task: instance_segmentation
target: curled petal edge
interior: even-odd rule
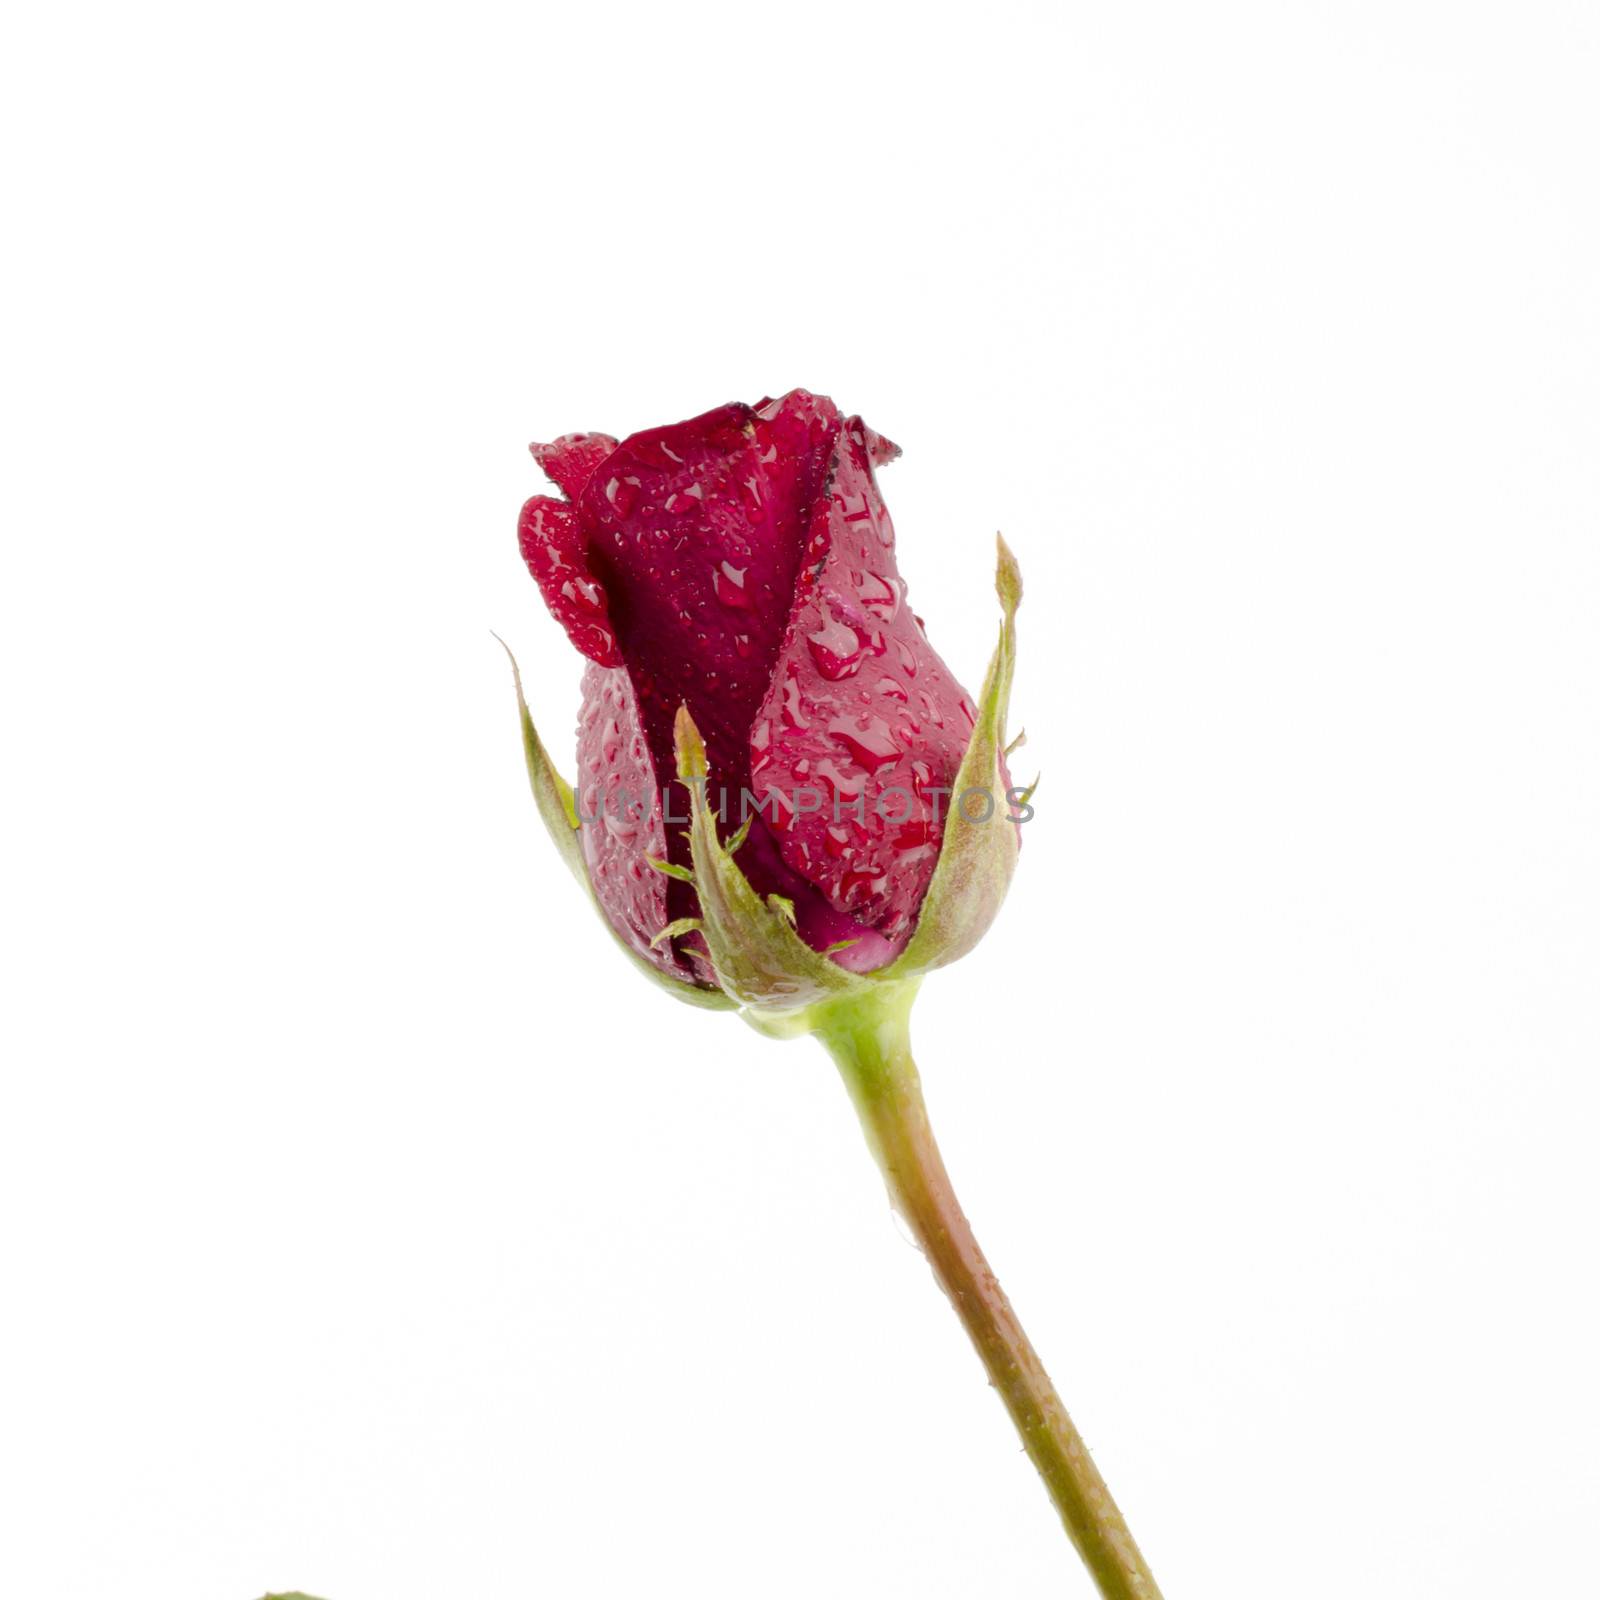
[[[676,981],[639,955],[615,931],[596,897],[582,854],[578,831],[580,824],[572,789],[554,766],[531,719],[516,659],[504,640],[499,640],[510,661],[519,709],[524,752],[532,791],[540,814],[564,862],[582,887],[613,939],[639,972],[661,989],[686,1003],[713,1010],[733,1010],[735,1003],[723,992],[688,981]]]

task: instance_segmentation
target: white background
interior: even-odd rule
[[[955,1321],[897,1228],[823,1054],[673,1005],[628,972],[545,842],[526,791],[499,628],[520,650],[539,722],[569,768],[578,666],[516,558],[516,508],[540,481],[523,444],[572,428],[625,432],[798,383],[829,392],[906,447],[884,478],[915,603],[970,686],[992,641],[991,535],[1006,530],[1028,580],[1015,708],[1045,779],[1010,906],[979,954],[926,986],[916,1027],[934,1121],[974,1221],[1172,1600],[1590,1594],[1599,1503],[1594,1145],[1600,1044],[1600,632],[1599,21],[1586,6],[516,6],[39,7],[10,25],[0,97],[5,139],[5,1077],[0,1122],[0,1586],[45,1600],[240,1600],[295,1585],[332,1599],[1085,1595],[1090,1592]]]

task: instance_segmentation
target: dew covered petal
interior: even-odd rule
[[[622,441],[589,480],[577,504],[596,565],[604,574],[623,656],[633,672],[646,738],[659,770],[672,773],[672,725],[679,706],[687,703],[706,743],[712,784],[737,789],[748,773],[748,729],[768,683],[796,584],[807,532],[807,513],[821,486],[841,419],[831,400],[796,391],[758,407],[731,403],[684,422],[644,431]]]
[[[574,792],[582,853],[596,897],[613,928],[639,955],[680,979],[689,975],[669,943],[651,944],[669,922],[668,879],[649,866],[649,859],[666,857],[667,842],[659,788],[639,718],[636,699],[626,667],[605,668],[591,662],[584,672],[578,734],[578,769]]]
[[[623,660],[612,623],[607,592],[590,562],[588,546],[577,515],[569,504],[546,496],[535,496],[525,503],[518,522],[519,549],[550,610],[581,654],[602,667],[617,667]]]
[[[595,432],[575,432],[564,435],[549,443],[536,442],[529,445],[530,452],[548,477],[570,501],[576,501],[595,470],[616,449],[617,441],[607,434]]]
[[[883,456],[884,442],[855,417],[840,430],[829,487],[809,519],[806,564],[770,684],[750,731],[755,788],[765,798],[815,790],[822,804],[796,815],[780,835],[784,862],[818,889],[833,909],[873,928],[893,952],[904,946],[938,857],[952,784],[973,726],[972,703],[930,643],[906,602],[906,587],[895,562],[893,528],[872,472],[873,455]]]

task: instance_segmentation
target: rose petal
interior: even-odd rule
[[[623,660],[610,618],[607,592],[590,565],[588,547],[575,511],[567,503],[538,495],[525,502],[519,520],[519,545],[524,559],[549,608],[580,652],[602,667],[617,667]]]
[[[793,595],[806,534],[805,515],[825,471],[840,418],[831,401],[798,390],[757,410],[735,403],[685,422],[641,432],[623,441],[591,478],[577,502],[596,565],[604,574],[622,654],[632,670],[649,747],[660,771],[672,772],[672,722],[680,704],[688,704],[707,746],[712,782],[737,790],[748,771],[747,735],[752,717],[763,699]]]
[[[751,883],[763,895],[778,893],[794,905],[796,931],[811,948],[821,950],[851,940],[851,948],[839,952],[834,959],[851,971],[866,971],[888,963],[899,949],[868,924],[830,904],[824,894],[786,861],[780,838],[764,820],[764,815],[755,817],[747,841],[738,854],[738,863]],[[730,826],[740,819],[735,802],[730,801]]]
[[[903,452],[898,444],[877,433],[869,427],[863,425],[863,429],[868,457],[875,467],[887,464],[899,458]]]
[[[959,766],[973,724],[971,701],[932,647],[909,608],[894,558],[893,528],[871,470],[872,435],[859,418],[850,418],[839,436],[828,493],[813,512],[800,587],[769,687],[751,730],[753,787],[767,800],[811,789],[821,796],[820,810],[801,809],[781,835],[782,861],[823,893],[831,907],[873,927],[896,950],[904,945],[937,860],[951,798],[946,792]]]
[[[665,859],[667,843],[659,789],[639,719],[636,699],[626,667],[604,668],[591,663],[584,672],[579,726],[578,773],[574,791],[582,852],[597,899],[612,926],[639,954],[681,979],[685,973],[669,943],[653,948],[650,941],[669,923],[668,879],[648,864],[649,858]]]
[[[528,449],[547,475],[570,501],[576,501],[595,470],[616,448],[617,441],[607,434],[590,432],[573,432],[548,443],[531,443]]]

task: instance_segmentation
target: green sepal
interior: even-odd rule
[[[540,814],[563,860],[574,876],[587,890],[590,886],[587,869],[583,859],[578,831],[580,824],[573,789],[557,771],[535,728],[527,704],[517,661],[506,642],[495,634],[511,664],[519,709],[525,759],[531,787]]]
[[[686,1003],[713,1010],[732,1010],[735,1003],[719,990],[697,984],[687,978],[678,981],[641,955],[617,933],[596,896],[582,853],[579,835],[580,823],[572,787],[560,776],[538,734],[528,708],[516,659],[504,640],[499,640],[512,666],[528,774],[538,810],[563,860],[585,891],[608,932],[637,970],[661,989]]]
[[[782,1036],[806,1029],[797,1014],[821,1000],[864,990],[872,980],[851,974],[805,944],[792,927],[793,907],[763,899],[753,888],[717,834],[715,816],[706,799],[707,762],[704,745],[686,705],[678,710],[675,728],[678,775],[690,792],[692,813],[690,840],[702,925],[700,931],[722,989],[747,1009],[743,1015],[762,1031]]]
[[[913,936],[898,959],[873,975],[883,981],[905,978],[951,963],[970,951],[990,926],[1009,887],[1018,852],[1017,827],[1010,821],[1002,754],[1016,651],[1015,615],[1022,597],[1022,578],[1014,556],[1002,537],[997,536],[996,588],[1003,614],[997,643],[978,703],[974,727],[954,782],[940,855],[925,895]],[[987,821],[972,820],[963,811],[959,798],[971,789],[987,790],[995,805]]]
[[[690,870],[671,862],[650,857],[646,857],[647,866],[664,875],[682,881],[693,883],[694,879],[693,874]]]
[[[663,943],[677,937],[701,930],[701,920],[696,917],[682,917],[671,922],[653,937],[650,942],[653,949],[658,947]]]

